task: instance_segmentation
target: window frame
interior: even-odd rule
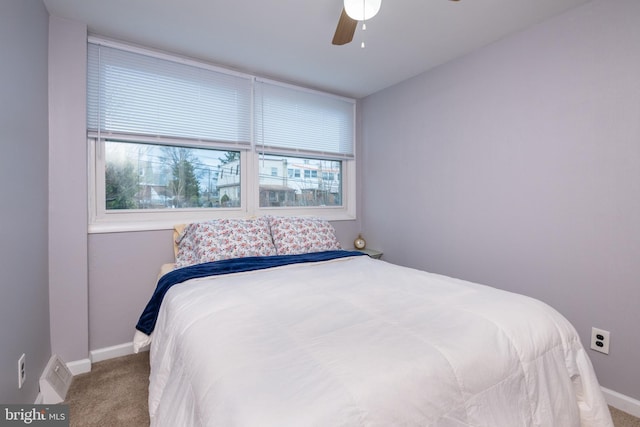
[[[88,137],[89,171],[89,233],[101,233],[171,229],[177,224],[214,219],[229,218],[242,218],[267,215],[282,216],[315,216],[331,221],[352,220],[356,219],[355,214],[355,160],[342,160],[342,206],[291,207],[259,207],[259,169],[260,155],[252,150],[240,150],[241,200],[241,206],[236,208],[199,208],[132,210],[107,210],[104,204],[105,196],[105,176],[104,139],[100,143],[96,137]],[[199,145],[193,148],[219,148]],[[147,143],[152,141],[137,141]]]
[[[153,136],[100,134],[100,132],[90,132],[87,137],[88,149],[88,233],[104,233],[171,229],[177,224],[220,218],[241,218],[266,215],[291,216],[314,216],[333,221],[356,220],[356,100],[287,84],[287,86],[304,91],[343,99],[353,103],[353,156],[335,158],[330,155],[314,154],[284,150],[265,150],[257,146],[252,132],[250,145],[240,145],[218,144],[207,141],[177,138],[165,138]],[[241,206],[236,208],[197,208],[134,210],[107,210],[105,204],[105,168],[104,145],[107,140],[125,141],[161,145],[173,145],[186,147],[240,151],[241,187]],[[259,207],[259,164],[261,153],[279,156],[310,157],[322,159],[336,159],[341,161],[342,206],[288,207]],[[171,60],[196,64],[222,72],[226,71],[214,65],[172,56],[161,52],[157,52],[108,40],[108,45],[123,49]],[[101,43],[101,39],[92,38],[88,41]],[[257,77],[247,75],[254,83]],[[230,74],[239,75],[234,71],[229,71]]]

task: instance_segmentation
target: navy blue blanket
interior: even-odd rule
[[[155,326],[161,303],[167,291],[174,285],[195,278],[258,270],[287,265],[301,263],[325,261],[333,259],[355,256],[364,255],[362,252],[354,251],[337,250],[330,251],[292,255],[261,256],[229,259],[213,262],[198,264],[174,270],[161,277],[151,298],[144,310],[135,328],[148,335],[152,332]]]

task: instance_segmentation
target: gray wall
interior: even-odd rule
[[[89,271],[90,297],[89,301],[90,349],[94,350],[130,342],[133,337],[134,329],[139,317],[155,288],[155,282],[161,265],[173,261],[172,230],[95,234],[89,235]]]
[[[49,263],[51,330],[52,352],[61,356],[65,362],[87,359],[89,354],[88,335],[88,309],[87,198],[86,76],[86,44],[87,32],[86,25],[52,16],[49,22],[49,115],[50,119],[49,198]]]
[[[38,393],[38,379],[51,354],[49,327],[47,260],[47,170],[48,147],[47,88],[47,46],[48,14],[40,0],[1,0],[0,5],[0,90],[0,137],[2,153],[0,157],[0,181],[2,185],[2,203],[0,209],[0,269],[2,276],[0,285],[0,403],[33,403]],[[26,354],[26,382],[22,389],[18,389],[18,360],[22,352]]]
[[[603,386],[640,400],[640,335],[637,328],[640,323],[640,58],[640,3],[636,0],[597,0],[363,100],[364,145],[363,159],[363,228],[370,246],[384,250],[384,259],[537,297],[556,308],[574,324],[587,347],[592,325],[611,331],[610,356],[588,351]]]

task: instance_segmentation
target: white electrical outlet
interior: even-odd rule
[[[21,389],[25,381],[26,377],[25,361],[26,357],[24,353],[23,353],[19,359],[18,364],[18,387]]]
[[[605,354],[609,354],[610,338],[610,332],[597,328],[593,327],[591,337],[591,349]]]

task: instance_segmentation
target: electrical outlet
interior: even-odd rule
[[[26,377],[25,361],[26,357],[24,353],[23,353],[19,359],[18,364],[18,387],[21,389],[25,381]]]
[[[610,338],[610,332],[598,328],[592,327],[591,342],[591,349],[605,354],[609,354]]]

